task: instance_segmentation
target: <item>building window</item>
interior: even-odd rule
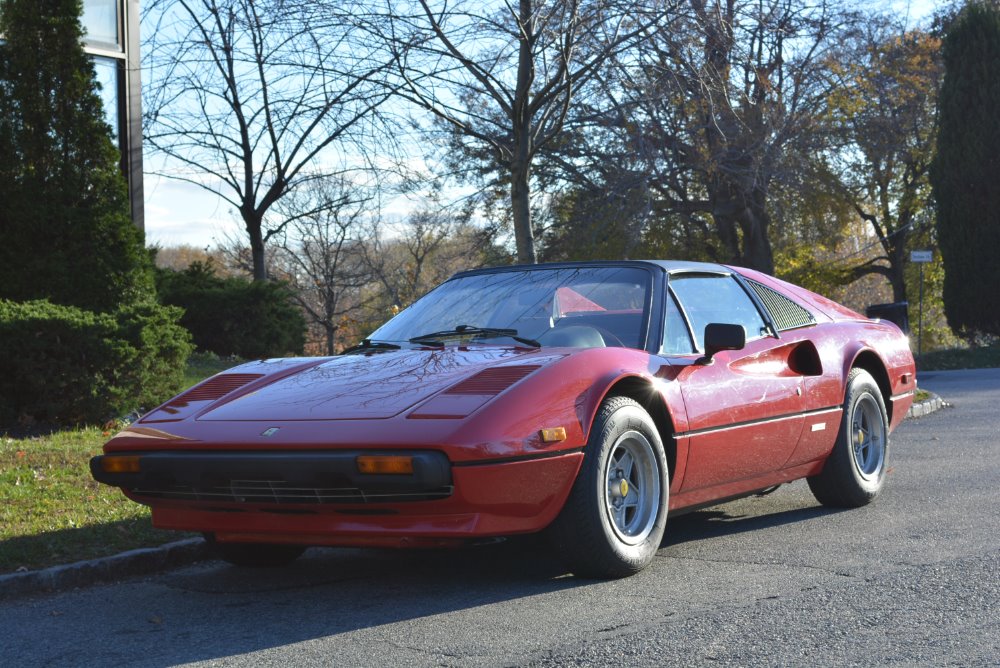
[[[85,31],[85,39],[88,44],[94,46],[112,46],[117,50],[121,50],[121,40],[119,26],[119,0],[85,0],[83,4],[82,24]]]
[[[100,94],[102,99],[106,121],[112,129],[112,137],[117,145],[122,134],[120,122],[121,117],[119,106],[120,95],[119,74],[119,60],[100,56],[93,56],[97,82],[101,86]]]
[[[96,78],[99,85],[106,121],[111,128],[113,137],[121,152],[121,166],[128,182],[133,221],[139,229],[143,229],[143,209],[140,82],[138,61],[139,45],[139,0],[83,0],[81,21],[84,32],[84,50],[93,60]]]

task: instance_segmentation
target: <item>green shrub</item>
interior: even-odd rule
[[[304,347],[306,324],[302,315],[294,305],[292,294],[284,284],[268,281],[249,281],[238,278],[223,278],[216,276],[210,263],[195,262],[185,271],[158,270],[157,275],[157,289],[162,303],[182,307],[185,311],[180,323],[191,332],[195,345],[201,350],[210,351],[222,356],[234,355],[241,358],[257,358],[301,354]]]
[[[151,408],[176,393],[181,387],[187,357],[191,350],[188,333],[177,323],[181,310],[150,303],[129,306],[112,313],[96,313],[45,301],[17,302],[0,299],[0,347],[5,353],[0,359],[0,420],[7,425],[15,421],[72,424],[101,422],[141,408]]]

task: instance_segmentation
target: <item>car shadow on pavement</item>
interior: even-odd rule
[[[212,560],[143,580],[133,579],[89,593],[85,590],[64,594],[58,617],[49,616],[42,607],[36,619],[24,620],[31,633],[10,638],[14,657],[29,647],[48,655],[54,665],[84,649],[99,664],[115,644],[100,639],[118,638],[127,644],[115,647],[115,660],[135,665],[162,666],[235,657],[343,634],[361,634],[358,638],[394,638],[395,633],[441,634],[443,645],[464,644],[449,625],[458,611],[469,624],[495,622],[497,610],[513,624],[534,614],[561,614],[564,604],[551,608],[555,593],[590,601],[652,587],[648,581],[669,577],[670,560],[658,560],[649,568],[625,581],[586,580],[569,576],[542,536],[524,536],[497,543],[452,550],[395,550],[312,548],[290,566],[276,569],[241,569]],[[688,543],[814,519],[832,512],[816,506],[803,507],[804,496],[794,494],[764,503],[736,502],[671,518],[662,551],[668,556]],[[69,623],[77,629],[74,647],[63,647],[59,630]],[[144,648],[135,656],[125,648],[135,638]],[[99,597],[101,614],[91,614],[94,603],[88,596]],[[461,650],[475,656],[483,649],[470,646]],[[93,639],[93,646],[80,648],[81,638]],[[46,656],[33,655],[44,664]]]
[[[846,511],[842,509],[835,509],[817,505],[783,510],[765,514],[743,514],[721,506],[693,512],[670,518],[661,548],[691,541],[732,535],[803,522]]]

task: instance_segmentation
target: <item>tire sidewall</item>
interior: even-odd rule
[[[888,466],[889,445],[887,412],[879,388],[869,373],[857,370],[851,374],[845,398],[845,403],[838,446],[844,459],[844,464],[849,470],[860,492],[872,498],[878,495],[883,486]],[[882,462],[877,475],[870,479],[863,477],[855,457],[853,447],[853,419],[859,403],[867,396],[871,396],[878,408],[882,425]]]
[[[583,465],[587,478],[588,498],[592,506],[591,511],[599,521],[604,537],[605,547],[616,558],[638,570],[648,564],[659,547],[665,531],[669,493],[669,480],[667,474],[667,464],[662,442],[648,414],[637,404],[631,401],[616,407],[615,402],[603,407],[594,426]],[[642,541],[632,544],[622,541],[615,530],[606,507],[607,488],[606,474],[613,448],[620,437],[630,431],[635,431],[643,435],[652,446],[660,483],[660,499],[651,531]]]

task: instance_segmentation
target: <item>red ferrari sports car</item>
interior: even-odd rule
[[[844,507],[864,506],[878,496],[886,478],[889,433],[902,421],[915,393],[915,367],[906,336],[892,323],[868,319],[821,296],[755,271],[714,264],[662,261],[622,261],[502,267],[458,273],[338,357],[260,360],[218,374],[156,408],[112,438],[91,462],[92,476],[151,508],[156,527],[204,532],[228,561],[244,565],[278,565],[295,559],[306,546],[440,546],[544,530],[572,572],[582,576],[621,577],[649,565],[664,536],[667,513],[703,507],[804,477],[821,504]]]

